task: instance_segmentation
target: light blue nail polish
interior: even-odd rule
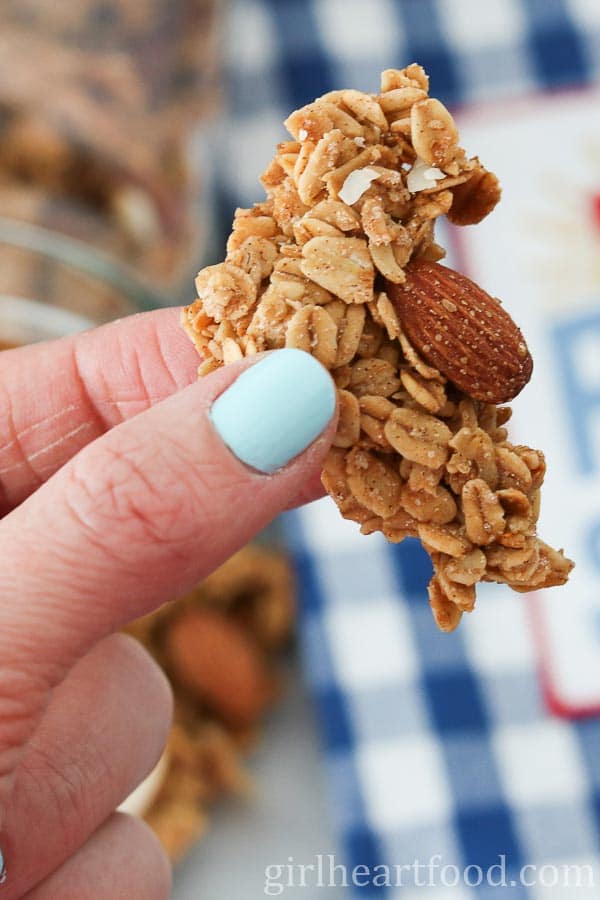
[[[0,849],[0,886],[6,882],[7,875],[4,861],[4,857]]]
[[[225,443],[242,462],[264,473],[275,472],[308,447],[323,430],[332,417],[335,407],[335,388],[331,378],[324,368],[308,353],[292,348],[274,352],[249,368],[214,402],[210,415],[216,429]]]

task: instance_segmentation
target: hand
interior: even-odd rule
[[[153,836],[143,824],[113,810],[150,771],[161,754],[170,725],[171,697],[165,678],[141,647],[116,631],[127,622],[184,593],[238,549],[283,509],[319,495],[319,469],[335,430],[335,393],[329,374],[308,354],[287,350],[243,360],[196,381],[197,355],[179,328],[177,309],[136,316],[75,337],[0,354],[0,605],[0,843],[8,873],[0,895],[7,900],[91,900],[124,898],[158,900],[170,896],[170,869]]]

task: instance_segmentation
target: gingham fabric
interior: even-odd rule
[[[380,536],[360,537],[356,524],[344,522],[328,499],[287,517],[287,528],[298,569],[301,594],[301,641],[305,670],[316,702],[329,781],[331,809],[347,866],[400,865],[439,856],[446,865],[489,867],[505,856],[509,881],[518,881],[522,865],[592,864],[597,885],[586,892],[586,887],[437,885],[384,889],[385,896],[462,898],[496,896],[499,889],[514,898],[600,896],[600,719],[569,721],[551,716],[542,696],[526,601],[494,585],[481,588],[477,611],[452,636],[437,633],[431,618],[424,589],[431,573],[428,559],[415,540],[389,546]],[[432,93],[453,106],[517,97],[533,91],[600,83],[600,0],[240,0],[232,5],[227,29],[230,117],[218,135],[220,202],[223,220],[230,222],[233,208],[261,199],[256,179],[284,134],[281,123],[289,111],[336,87],[349,86],[376,91],[380,69],[419,60],[431,75]],[[363,896],[381,892],[370,886],[355,889]],[[316,887],[297,894],[317,898],[322,895]]]

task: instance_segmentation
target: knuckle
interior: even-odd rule
[[[164,452],[158,451],[153,460],[147,449],[134,448],[122,450],[107,443],[99,453],[89,454],[74,462],[65,493],[65,501],[78,526],[96,542],[100,541],[107,550],[111,549],[119,554],[123,547],[146,545],[165,545],[171,547],[190,538],[196,519],[190,491],[186,479]]]
[[[0,516],[4,515],[13,507],[14,492],[11,488],[11,483],[20,481],[27,476],[38,486],[41,482],[41,478],[34,470],[22,442],[22,436],[17,425],[17,418],[11,393],[4,378],[0,378],[0,433],[3,437],[0,443]]]

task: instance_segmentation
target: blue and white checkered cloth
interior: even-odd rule
[[[496,586],[482,586],[477,611],[451,636],[436,632],[424,590],[430,575],[430,561],[415,540],[391,546],[380,535],[361,537],[355,524],[343,521],[331,501],[324,500],[288,517],[287,525],[300,576],[302,605],[301,637],[305,667],[319,713],[334,816],[348,866],[400,865],[440,856],[444,865],[492,867],[505,855],[508,879],[518,882],[521,867],[580,863],[595,866],[595,889],[515,885],[502,888],[512,898],[600,896],[600,718],[571,722],[550,716],[543,700],[524,599]],[[261,199],[256,180],[284,134],[281,123],[289,111],[332,89],[349,86],[376,92],[380,70],[418,60],[431,75],[432,93],[451,106],[515,97],[536,90],[600,83],[600,0],[240,0],[232,6],[227,32],[231,115],[234,121],[219,134],[220,202],[227,223],[234,207]],[[489,885],[412,887],[388,895],[462,898],[496,896]]]

